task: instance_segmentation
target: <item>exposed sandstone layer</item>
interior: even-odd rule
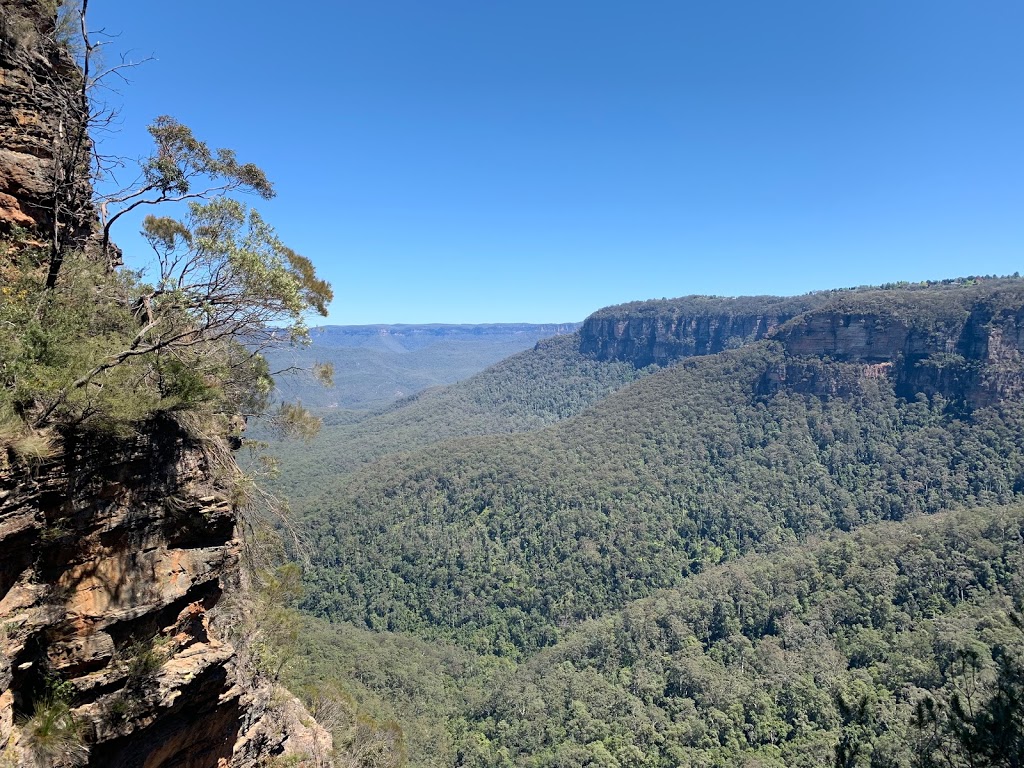
[[[239,553],[234,516],[213,457],[224,453],[194,438],[171,419],[158,419],[134,439],[116,440],[78,435],[65,436],[62,456],[34,468],[20,463],[11,454],[0,455],[0,637],[0,744],[7,743],[22,765],[32,765],[34,748],[26,721],[43,707],[55,681],[74,684],[71,703],[84,751],[79,765],[158,768],[215,768],[220,765],[255,766],[268,755],[329,750],[329,737],[295,712],[302,709],[290,696],[239,673],[233,647],[211,630],[208,614],[225,590],[236,588]]]
[[[777,297],[686,297],[681,299],[640,302],[603,309],[587,318],[580,331],[580,351],[601,360],[629,361],[639,368],[653,364],[666,365],[683,358],[716,353],[765,338],[781,325],[821,302],[821,294],[802,297],[785,298]]]
[[[973,409],[1024,394],[1024,288],[1018,285],[989,292],[968,289],[958,302],[947,301],[938,311],[923,297],[919,307],[895,304],[872,311],[850,311],[845,307],[826,306],[798,317],[771,335],[784,346],[790,361],[784,371],[771,372],[769,386],[787,386],[830,394],[839,384],[826,384],[816,376],[810,358],[860,364],[864,377],[886,375],[893,380],[897,393],[906,398],[938,395]]]
[[[83,247],[99,225],[93,205],[89,162],[90,146],[87,121],[77,98],[82,77],[73,58],[56,39],[54,3],[38,0],[6,0],[0,7],[0,234],[8,234],[17,227],[46,243],[59,221],[62,242],[73,247]]]
[[[683,358],[716,353],[763,339],[781,342],[787,356],[786,363],[766,373],[760,389],[766,394],[784,388],[824,395],[840,395],[853,391],[859,378],[889,377],[902,398],[939,395],[966,407],[979,407],[1024,394],[1024,281],[1010,278],[955,281],[932,285],[826,292],[797,297],[697,297],[634,303],[601,310],[586,320],[580,332],[580,351],[602,360],[629,361],[636,366],[665,365]]]

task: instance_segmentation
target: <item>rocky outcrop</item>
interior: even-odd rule
[[[8,0],[0,9],[0,186],[0,234],[10,234],[15,227],[46,242],[58,221],[63,244],[81,248],[95,232],[98,219],[93,205],[89,162],[91,144],[88,135],[88,119],[81,107],[80,91],[81,75],[74,60],[60,40],[56,28],[55,4],[42,0]]]
[[[254,768],[275,755],[295,757],[288,765],[321,765],[331,741],[293,698],[246,665],[217,627],[230,627],[236,617],[225,614],[220,597],[228,591],[239,597],[239,547],[230,485],[238,470],[219,428],[189,428],[165,414],[138,425],[132,436],[85,433],[69,426],[60,435],[14,434],[22,429],[0,423],[0,742],[0,765],[11,766],[67,765],[124,768]],[[88,105],[81,101],[81,74],[55,26],[56,3],[46,0],[4,0],[0,12],[0,237],[17,246],[57,243],[56,252],[88,246],[98,227],[89,174]],[[220,624],[209,619],[220,610]]]
[[[172,419],[159,417],[130,439],[64,434],[59,456],[32,466],[9,450],[0,455],[0,642],[0,741],[21,764],[30,765],[44,745],[32,733],[54,703],[54,687],[60,685],[75,725],[72,741],[78,765],[213,768],[219,765],[253,766],[273,752],[287,753],[330,742],[309,719],[293,715],[299,703],[238,670],[233,646],[211,629],[209,616],[226,590],[237,589],[239,548],[227,481],[231,458],[222,444],[194,436]],[[271,711],[291,712],[292,731]]]
[[[765,383],[768,390],[785,387],[836,395],[842,388],[835,379],[822,378],[816,359],[857,365],[865,378],[883,375],[893,380],[897,394],[907,398],[938,395],[972,409],[1024,394],[1024,281],[1010,279],[943,290],[910,292],[899,296],[879,292],[847,297],[807,313],[778,328],[771,336],[783,345],[788,361],[784,370],[771,371]]]
[[[627,361],[640,368],[653,364],[666,365],[683,358],[717,353],[768,337],[779,326],[820,303],[826,294],[811,294],[803,297],[742,297],[736,298],[692,296],[679,299],[641,302],[606,308],[588,317],[580,331],[580,351],[603,361]]]
[[[766,373],[761,386],[762,394],[785,389],[835,396],[853,391],[860,379],[884,376],[892,380],[898,394],[906,398],[938,395],[970,409],[1024,394],[1024,281],[1019,278],[969,278],[936,283],[820,292],[797,297],[750,297],[728,298],[692,296],[679,299],[641,302],[606,308],[588,317],[580,331],[580,351],[601,360],[629,361],[635,366],[666,365],[683,358],[716,353],[765,339],[780,342],[786,353],[786,363]]]

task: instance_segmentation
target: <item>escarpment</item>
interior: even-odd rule
[[[762,296],[733,298],[694,296],[677,299],[633,303],[605,308],[587,318],[580,332],[580,351],[602,361],[628,361],[639,367],[668,364],[683,358],[716,353],[765,338],[781,325],[824,301],[824,294],[810,294],[802,297],[780,297]]]
[[[155,418],[130,439],[67,433],[57,443],[59,455],[42,463],[26,463],[9,450],[0,457],[0,609],[4,651],[0,660],[0,741],[7,743],[20,764],[33,764],[49,746],[33,734],[39,718],[50,716],[57,685],[76,725],[60,749],[89,766],[175,766],[202,768],[224,765],[251,765],[275,751],[310,752],[325,745],[329,737],[291,715],[268,729],[274,697],[267,687],[245,675],[224,632],[237,617],[225,614],[211,620],[224,592],[238,589],[239,542],[236,537],[234,509],[228,498],[231,457],[222,444],[194,435],[170,418]]]
[[[989,280],[955,289],[911,292],[898,295],[882,291],[840,297],[779,327],[771,336],[783,345],[788,361],[784,370],[770,371],[765,381],[769,390],[783,386],[828,394],[839,394],[839,380],[819,378],[817,359],[852,364],[866,377],[886,376],[893,380],[896,393],[907,399],[937,395],[967,408],[983,407],[1003,399],[1019,397],[1024,391],[1024,283],[1014,279]]]
[[[686,297],[681,299],[641,302],[606,308],[588,317],[580,331],[580,351],[599,360],[627,361],[638,367],[670,364],[683,358],[713,354],[762,340],[779,341],[786,353],[787,364],[767,372],[761,389],[767,392],[785,388],[833,396],[848,391],[857,377],[887,376],[893,380],[897,393],[907,399],[938,395],[967,407],[980,407],[1024,392],[1022,368],[1024,344],[1024,289],[1019,278],[947,280],[942,283],[820,292],[797,297]],[[846,368],[822,365],[831,362],[850,364]]]

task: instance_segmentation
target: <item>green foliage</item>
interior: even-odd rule
[[[494,658],[482,658],[457,647],[405,635],[372,632],[343,624],[331,624],[303,615],[298,636],[299,649],[293,661],[285,670],[283,678],[290,689],[298,693],[321,723],[332,723],[336,748],[350,755],[362,755],[361,765],[383,765],[405,764],[443,768],[454,764],[456,739],[449,726],[464,716],[467,707],[477,705],[493,680],[507,672],[510,665]]]
[[[157,411],[186,409],[225,414],[258,413],[267,407],[273,383],[260,348],[282,341],[303,341],[306,337],[305,314],[310,309],[323,313],[331,296],[330,286],[317,278],[309,261],[285,246],[258,214],[230,198],[217,197],[207,202],[193,202],[184,221],[149,216],[144,230],[159,258],[155,285],[144,284],[139,274],[126,270],[113,271],[77,253],[61,254],[60,280],[50,286],[42,268],[44,257],[30,249],[16,249],[0,275],[0,326],[9,331],[0,337],[0,412],[15,413],[30,424],[76,424],[115,430],[139,421]]]
[[[168,639],[158,635],[151,638],[131,641],[118,651],[118,662],[123,669],[127,679],[125,687],[130,690],[140,688],[153,678],[169,657]]]
[[[998,644],[987,654],[995,664],[995,681],[986,686],[978,684],[985,672],[986,661],[976,648],[961,649],[957,655],[960,671],[958,682],[946,704],[929,695],[919,701],[912,722],[918,733],[916,765],[922,768],[967,768],[1018,768],[1024,760],[1024,657],[1019,646],[1015,648]],[[1019,614],[1010,614],[1009,618],[1022,635],[1017,639],[1024,641],[1024,625]]]
[[[278,408],[274,418],[274,422],[285,436],[310,440],[316,436],[320,430],[322,423],[320,419],[312,414],[299,403],[282,403]]]
[[[913,723],[920,701],[936,701],[944,724],[954,698],[973,690],[974,712],[1004,712],[1020,719],[1015,693],[1000,659],[1021,657],[1024,639],[1009,619],[1012,605],[1024,599],[1024,507],[938,514],[912,521],[878,523],[765,555],[748,556],[689,577],[682,584],[566,630],[559,642],[516,663],[405,633],[381,632],[305,618],[299,635],[299,651],[284,677],[292,688],[309,691],[324,685],[346,702],[351,716],[399,724],[411,766],[559,766],[622,765],[723,768],[739,765],[791,767],[833,765],[838,754],[850,766],[924,766],[925,737]],[[979,668],[962,661],[973,653]]]
[[[273,326],[284,325],[292,341],[307,339],[304,316],[310,308],[326,316],[326,306],[333,296],[329,285],[317,278],[310,262],[283,244],[260,215],[232,198],[218,197],[208,202],[190,202],[188,216],[182,220],[148,215],[143,223],[143,234],[158,255],[159,266],[155,289],[140,299],[144,309],[145,333],[140,343],[152,345],[167,335],[190,327],[218,337],[226,336],[252,344],[273,332]],[[176,339],[178,347],[191,345],[190,337]]]
[[[1024,639],[1007,633],[1007,594],[1020,600],[1024,511],[1018,508],[992,513],[964,513],[907,524],[882,524],[804,549],[791,548],[772,558],[748,558],[690,579],[683,586],[634,603],[621,612],[581,626],[560,643],[520,666],[468,719],[466,741],[493,745],[478,764],[586,764],[572,757],[597,739],[618,760],[653,766],[732,766],[757,757],[769,765],[808,766],[831,764],[838,752],[846,765],[910,765],[916,751],[907,727],[920,689],[944,696],[964,682],[960,668],[952,662],[963,647],[997,645],[1009,638],[1019,653]],[[1011,558],[993,573],[993,549]],[[865,658],[859,650],[869,634],[876,652]],[[921,601],[937,593],[939,599],[926,608]]]
[[[275,485],[300,508],[309,502],[325,477],[335,478],[387,453],[406,451],[453,437],[524,432],[550,425],[584,410],[617,389],[651,372],[650,368],[639,371],[626,362],[598,362],[579,353],[579,335],[572,334],[539,341],[534,349],[521,352],[453,386],[424,391],[376,414],[354,414],[350,412],[324,412],[325,425],[319,436],[301,449],[284,444],[272,446],[281,463],[281,476]]]
[[[30,420],[33,412],[59,401],[61,415],[68,420],[111,424],[137,419],[160,407],[161,394],[152,384],[152,365],[133,359],[109,373],[94,386],[74,388],[73,383],[83,372],[102,364],[111,350],[129,346],[137,327],[129,304],[137,283],[130,273],[109,274],[84,258],[72,256],[67,259],[66,278],[54,291],[45,290],[45,277],[32,253],[24,253],[5,271],[0,289],[6,300],[0,304],[0,324],[10,332],[0,335],[0,407]]]
[[[57,760],[69,760],[73,763],[89,753],[84,743],[81,725],[75,719],[70,703],[75,693],[75,687],[70,683],[51,678],[47,683],[45,694],[34,703],[31,715],[20,723],[22,737],[26,750],[39,765],[53,765]]]
[[[239,639],[247,645],[257,671],[277,682],[296,654],[301,618],[294,607],[303,594],[300,569],[295,563],[287,563],[272,569],[267,569],[254,575],[259,581],[259,590],[255,597],[254,614],[244,626],[249,637]]]
[[[209,178],[253,191],[267,200],[274,196],[273,187],[261,169],[252,163],[240,164],[233,150],[223,149],[211,150],[205,143],[197,139],[189,128],[170,116],[159,116],[148,129],[154,141],[155,147],[153,154],[143,163],[143,173],[147,185],[167,196],[183,196],[195,191],[194,186],[196,178]]]
[[[861,378],[857,367],[830,362],[818,365],[851,385],[849,398],[827,398],[784,391],[762,396],[758,386],[767,372],[785,361],[779,348],[766,343],[687,362],[646,377],[574,418],[532,434],[461,439],[413,454],[391,456],[325,488],[323,497],[305,504],[316,552],[307,609],[379,629],[436,632],[474,648],[515,655],[553,642],[563,626],[605,613],[717,563],[752,550],[767,551],[808,536],[880,520],[899,520],[961,505],[1011,502],[1024,488],[1024,408],[1012,401],[965,416],[948,411],[941,399],[907,402],[896,396],[888,380]]]

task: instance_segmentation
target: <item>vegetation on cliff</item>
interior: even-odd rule
[[[70,27],[55,23],[56,3],[21,0],[0,7],[0,95],[6,108],[16,103],[27,134],[2,160],[4,181],[17,180],[0,195],[0,582],[0,763],[13,766],[130,765],[263,765],[269,755],[302,748],[294,742],[308,736],[313,753],[328,739],[276,685],[274,667],[246,663],[210,624],[223,591],[240,586],[239,512],[259,500],[228,448],[246,416],[266,410],[273,381],[262,352],[269,344],[303,341],[309,312],[324,314],[332,293],[308,260],[286,247],[258,213],[227,193],[252,192],[266,199],[274,191],[258,166],[240,163],[230,150],[212,150],[171,117],[158,118],[151,128],[153,154],[141,161],[136,184],[95,202],[90,199],[92,174],[106,167],[90,137],[98,114],[91,100],[97,76],[84,13],[88,3],[60,6]],[[139,272],[119,265],[120,253],[110,240],[111,225],[139,206],[154,207],[142,224],[154,260]],[[301,407],[284,405],[272,415],[289,432],[309,432],[317,423]],[[247,609],[220,606],[216,620],[245,624]]]

